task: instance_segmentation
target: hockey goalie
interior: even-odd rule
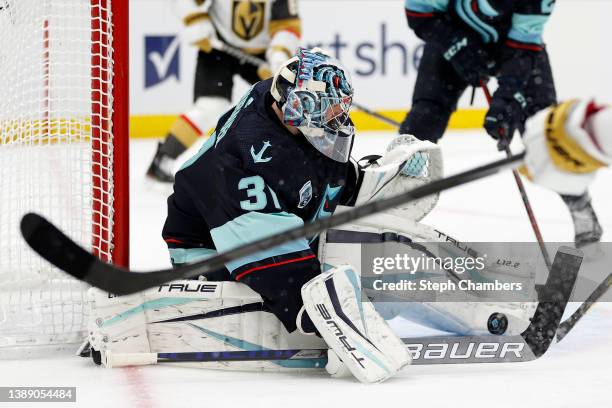
[[[391,303],[377,308],[362,295],[358,249],[361,244],[391,236],[402,237],[401,242],[432,243],[449,239],[420,221],[435,206],[438,196],[432,196],[334,230],[336,235],[368,238],[348,240],[331,239],[331,231],[318,237],[298,240],[227,263],[224,269],[190,281],[177,281],[132,296],[118,297],[93,289],[89,291],[91,308],[88,343],[105,366],[155,363],[160,353],[219,353],[240,351],[328,349],[327,357],[318,359],[274,359],[255,361],[214,361],[183,363],[192,366],[226,369],[272,371],[325,368],[333,377],[349,374],[366,383],[385,381],[412,361],[402,341],[384,321],[400,315],[442,330],[463,334],[506,334],[522,332],[534,310],[534,303],[467,302],[458,307],[452,303],[418,302]],[[174,266],[195,261],[330,215],[340,206],[354,206],[402,193],[441,177],[442,161],[438,146],[403,134],[391,142],[383,156],[369,156],[356,162],[349,159],[355,133],[348,115],[354,90],[347,69],[321,49],[301,49],[270,79],[255,84],[235,107],[222,116],[211,138],[177,174],[173,193],[168,200],[168,214],[163,232]],[[502,330],[492,331],[490,317],[495,312],[505,315]],[[537,180],[545,169],[530,169]],[[422,251],[431,252],[426,244]]]

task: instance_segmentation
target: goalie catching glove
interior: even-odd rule
[[[396,196],[441,178],[443,174],[443,166],[442,157],[439,146],[431,142],[419,140],[411,135],[401,135],[390,142],[384,157],[368,156],[361,159],[359,163],[359,188],[354,205],[358,206],[368,202]],[[439,198],[439,193],[403,205],[393,209],[389,212],[417,221],[421,219],[434,208]]]

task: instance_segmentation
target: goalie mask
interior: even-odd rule
[[[309,50],[300,48],[295,56],[284,64],[275,75],[270,92],[282,109],[284,124],[297,127],[309,142],[324,155],[338,162],[348,162],[354,135],[354,129],[349,117],[349,112],[352,102],[353,90],[349,73],[339,62],[319,48]]]

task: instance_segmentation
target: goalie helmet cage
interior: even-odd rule
[[[44,261],[28,248],[18,231],[22,214],[32,211],[46,215],[64,229],[76,241],[88,248],[102,260],[125,266],[129,265],[129,193],[128,180],[129,90],[128,80],[129,0],[0,0],[0,358],[31,355],[44,350],[61,348],[83,341],[86,325],[85,292],[87,287],[64,274]]]

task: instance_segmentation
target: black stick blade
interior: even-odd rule
[[[582,261],[583,253],[573,248],[562,246],[558,251],[555,257],[545,286],[539,295],[541,299],[528,328],[521,334],[533,352],[536,357],[540,357],[547,351],[555,336],[567,304],[571,296]]]
[[[94,256],[83,249],[43,217],[34,213],[29,213],[23,216],[20,226],[22,235],[30,247],[42,257],[49,262],[78,279],[83,280],[92,263],[97,260]]]
[[[73,241],[50,222],[38,214],[28,213],[21,220],[21,231],[24,238],[30,247],[42,257],[49,262],[70,275],[93,286],[111,293],[122,295],[132,294],[169,281],[182,278],[173,269],[141,273],[131,272],[126,269],[103,262]],[[187,273],[191,271],[190,265],[183,268]]]

